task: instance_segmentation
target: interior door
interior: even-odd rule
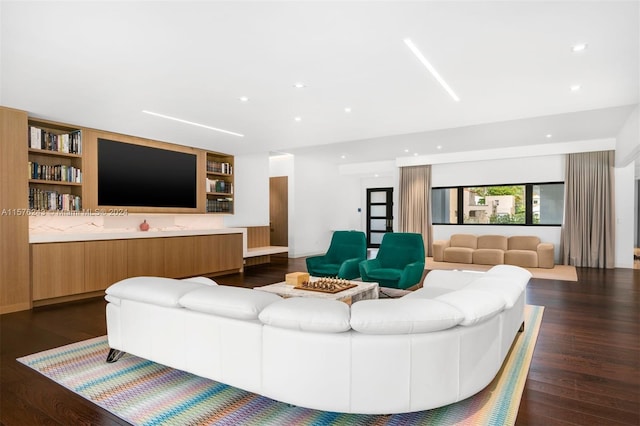
[[[373,188],[367,189],[367,246],[375,248],[379,247],[384,234],[388,232],[393,232],[393,187],[387,188]]]
[[[270,245],[275,246],[288,246],[288,176],[283,176],[279,177],[270,177]]]

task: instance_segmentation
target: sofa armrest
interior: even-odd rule
[[[327,255],[317,255],[319,256],[315,256],[307,257],[306,260],[307,270],[309,271],[316,268],[319,264],[320,265],[327,262],[325,260],[326,256]]]
[[[554,258],[555,258],[554,249],[554,245],[550,243],[540,243],[537,247],[538,263],[538,267],[543,268],[553,268],[555,263]]]
[[[432,245],[433,249],[433,260],[436,261],[440,261],[440,262],[444,261],[444,249],[450,246],[450,240],[435,240]]]
[[[412,287],[420,282],[424,273],[425,263],[424,261],[417,261],[406,266],[398,283],[398,288],[403,289]]]
[[[364,259],[360,258],[353,258],[347,260],[343,262],[339,270],[338,277],[351,280],[360,277],[359,263]]]
[[[363,281],[369,280],[369,272],[375,269],[379,269],[381,267],[379,259],[370,259],[359,262],[359,266],[360,274]]]

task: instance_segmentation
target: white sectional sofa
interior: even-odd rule
[[[372,414],[387,414],[431,409],[465,399],[486,387],[498,372],[523,321],[525,289],[531,274],[516,266],[499,265],[484,273],[453,271],[431,271],[425,279],[423,288],[398,299],[362,300],[350,306],[341,302],[314,298],[281,298],[277,295],[250,289],[220,286],[205,278],[178,280],[154,277],[128,278],[107,288],[107,322],[111,361],[117,360],[120,351],[129,353],[294,405],[329,411]]]

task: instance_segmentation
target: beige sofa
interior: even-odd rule
[[[498,235],[482,235],[478,236],[469,234],[452,234],[449,240],[438,240],[433,243],[433,261],[460,263],[492,265],[506,264],[524,267],[543,268],[554,268],[554,245],[550,243],[542,243],[537,236],[513,236],[509,237]]]

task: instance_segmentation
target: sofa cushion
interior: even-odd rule
[[[181,297],[189,292],[203,287],[202,283],[159,277],[142,276],[127,278],[115,283],[106,289],[107,300],[111,302],[116,300],[113,298],[142,302],[169,307],[180,307],[179,301]]]
[[[450,247],[463,247],[473,249],[477,249],[477,236],[470,234],[453,234],[450,238]]]
[[[498,235],[482,235],[477,237],[477,249],[498,249],[504,251],[506,251],[508,247],[508,241],[506,236]]]
[[[252,320],[257,319],[260,312],[267,306],[275,302],[282,300],[281,297],[275,294],[240,287],[220,286],[206,286],[187,293],[179,299],[180,306],[194,311],[213,314],[225,317],[248,320]]]
[[[268,306],[260,313],[259,318],[263,324],[284,328],[304,331],[317,332],[335,333],[348,331],[351,328],[349,323],[350,317],[350,312],[349,305],[339,301],[315,298],[299,297],[294,297],[279,301]]]
[[[212,286],[213,285],[217,285],[219,284],[215,281],[207,277],[201,276],[197,276],[199,277],[192,277],[183,279],[180,281],[186,281],[200,283],[206,285]]]
[[[531,272],[523,268],[517,266],[511,265],[497,265],[489,269],[485,274],[485,276],[495,276],[506,277],[510,278],[512,283],[519,285],[523,289],[525,288],[528,282],[532,276]]]
[[[524,267],[537,268],[538,266],[538,256],[536,251],[524,250],[517,250],[508,250],[505,254],[504,260],[506,264]]]
[[[536,252],[538,244],[540,244],[540,238],[536,236],[512,236],[508,238],[508,250],[530,250]]]
[[[511,279],[504,277],[485,275],[469,284],[464,290],[472,290],[485,291],[499,296],[503,298],[505,302],[505,308],[509,309],[513,307],[523,293],[523,288],[518,283],[514,283]]]
[[[386,281],[391,280],[399,280],[402,274],[402,270],[398,269],[386,268],[380,268],[378,269],[373,269],[367,273],[369,279],[373,281],[378,280]]]
[[[461,289],[474,280],[484,275],[484,272],[451,270],[433,270],[428,272],[423,282],[423,288],[432,287],[437,287],[449,289],[452,291]]]
[[[469,290],[465,289],[438,296],[435,300],[447,303],[451,305],[463,313],[464,318],[459,325],[469,326],[483,321],[501,312],[505,305],[504,297],[484,291],[474,290]]]
[[[465,247],[448,247],[444,249],[444,262],[461,263],[465,263],[469,264],[473,262],[472,261],[473,253],[474,249]]]
[[[458,310],[449,304],[429,299],[404,297],[400,299],[386,300],[364,300],[354,303],[351,308],[351,327],[356,331],[367,334],[403,334],[432,332],[446,329],[456,326],[463,318],[463,314]]]
[[[494,265],[503,264],[504,262],[504,256],[505,252],[500,249],[493,249],[487,248],[481,249],[479,248],[474,251],[472,256],[472,260],[474,264]]]

